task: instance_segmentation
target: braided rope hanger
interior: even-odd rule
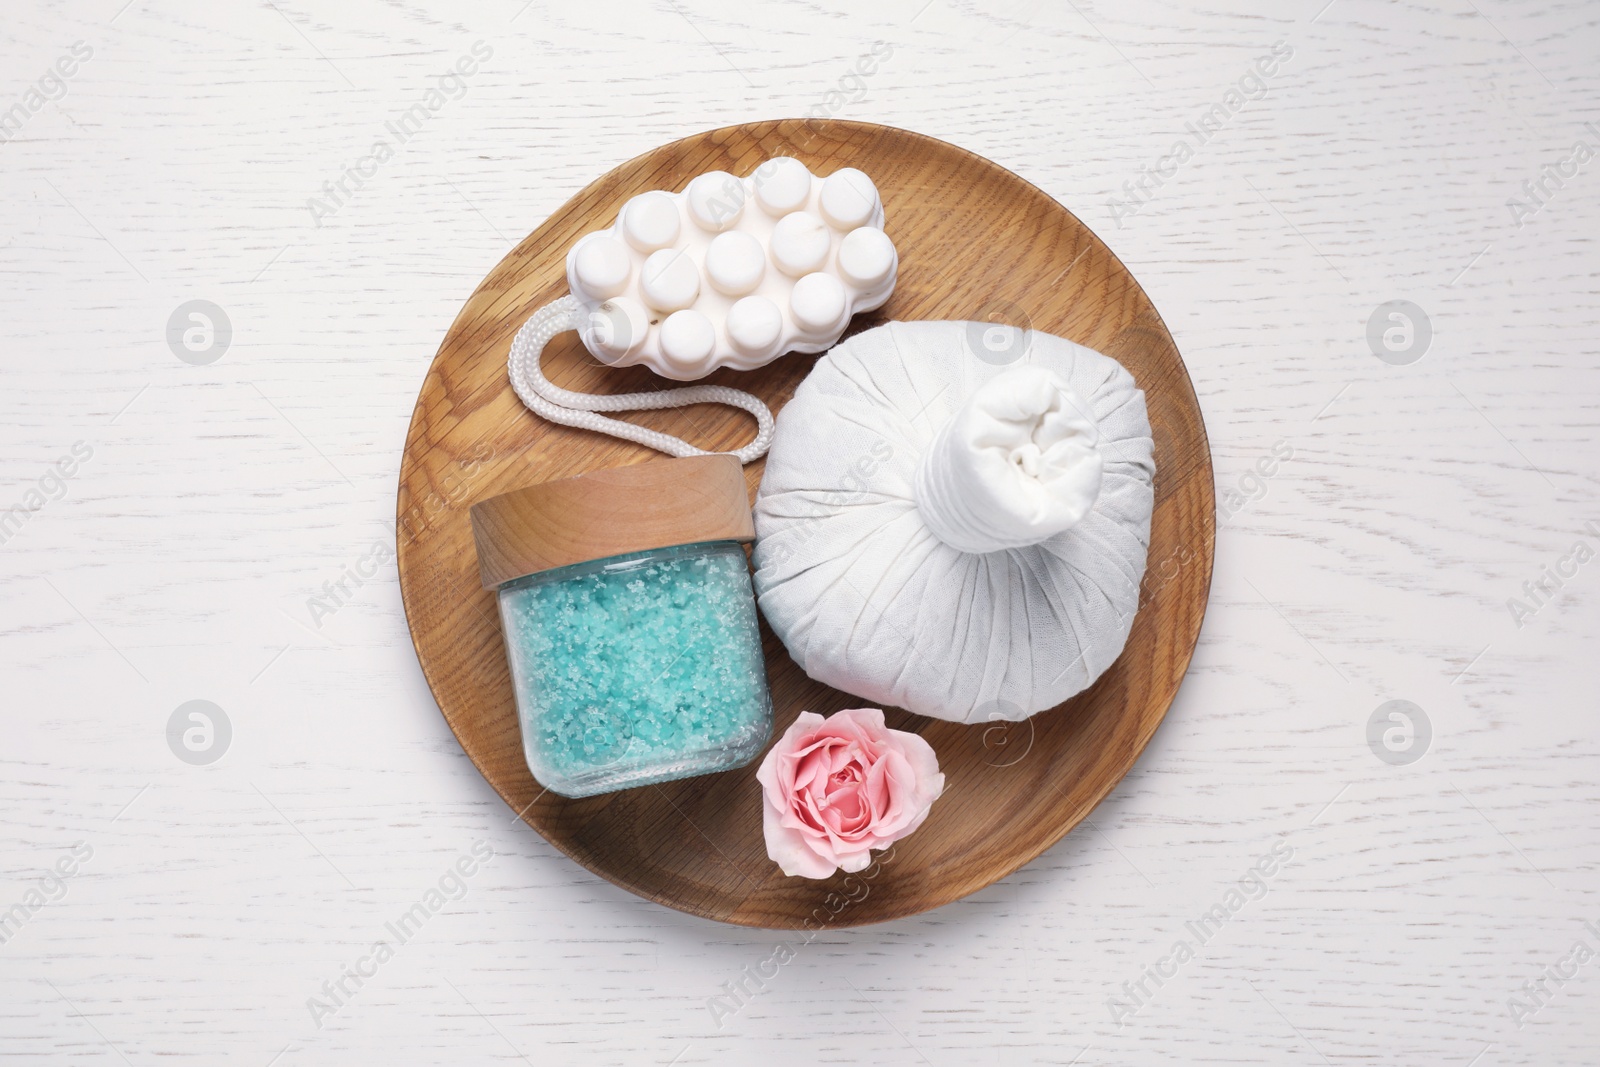
[[[528,408],[548,420],[563,425],[590,430],[641,444],[678,458],[712,454],[673,436],[599,414],[605,412],[674,408],[700,403],[714,403],[740,408],[756,418],[757,434],[749,444],[731,453],[745,465],[763,456],[768,450],[774,430],[773,416],[766,404],[753,394],[728,387],[703,385],[639,393],[601,395],[576,392],[557,387],[544,376],[541,365],[543,350],[555,335],[568,330],[582,330],[588,323],[579,302],[569,294],[536,311],[517,333],[510,347],[508,370],[513,389]]]

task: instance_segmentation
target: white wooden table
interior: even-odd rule
[[[8,5],[0,45],[0,317],[5,375],[0,416],[0,605],[7,730],[0,768],[0,1062],[707,1064],[1593,1064],[1600,1053],[1600,961],[1571,956],[1576,941],[1600,953],[1600,749],[1594,726],[1600,610],[1600,339],[1600,17],[1594,5],[1465,0],[1435,6],[1332,0],[1195,13],[1171,4],[941,0],[771,5],[725,0],[336,4],[328,0],[98,0]],[[1027,869],[957,904],[905,922],[819,935],[730,1016],[711,1007],[783,937],[711,924],[641,901],[581,870],[515,820],[454,743],[416,667],[388,551],[402,436],[429,359],[467,293],[514,242],[583,184],[646,148],[710,126],[810,112],[903,125],[982,153],[1041,186],[1095,227],[1144,284],[1177,339],[1203,401],[1224,509],[1209,616],[1188,680],[1149,751],[1093,819]],[[221,307],[232,327],[226,347],[186,314],[195,299]],[[1368,721],[1390,699],[1415,711],[1369,746]],[[216,705],[209,745],[200,720],[168,721],[192,699]],[[850,73],[880,40],[889,54],[869,77]],[[1290,857],[1257,883],[1248,872],[1275,848]],[[421,901],[402,942],[388,928]]]

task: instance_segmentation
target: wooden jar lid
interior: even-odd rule
[[[651,461],[538,484],[487,499],[471,506],[470,514],[482,583],[486,590],[540,571],[632,552],[717,540],[753,541],[755,532],[741,463],[729,453]]]

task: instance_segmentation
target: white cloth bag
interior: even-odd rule
[[[779,414],[756,505],[755,583],[762,612],[795,661],[813,678],[877,704],[960,722],[1019,719],[1055,706],[1090,685],[1120,655],[1138,605],[1153,503],[1153,447],[1143,394],[1120,363],[1093,350],[1048,334],[970,322],[895,322],[855,335],[826,353]],[[991,334],[1012,330],[997,352]]]

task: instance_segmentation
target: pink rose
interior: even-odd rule
[[[884,848],[919,828],[945,784],[932,747],[917,734],[887,729],[881,709],[846,709],[827,717],[804,711],[766,755],[756,775],[764,791],[763,823],[768,854],[788,875],[819,879],[829,877],[838,869],[854,873],[870,865],[870,850]]]

